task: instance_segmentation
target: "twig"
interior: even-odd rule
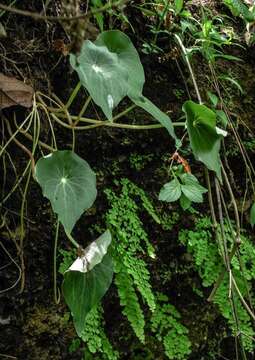
[[[236,220],[236,232],[237,234],[235,238],[235,241],[229,255],[228,256],[230,264],[232,262],[231,261],[239,247],[241,243],[240,232],[240,223],[238,211],[236,201],[233,192],[223,165],[222,166],[222,170],[223,176],[225,181],[234,207],[234,211]],[[217,280],[211,293],[208,298],[209,303],[210,302],[212,301],[214,296],[222,281],[223,281],[226,270],[225,268],[220,274]]]
[[[15,265],[19,271],[19,274],[17,280],[9,287],[5,289],[0,291],[0,294],[7,292],[16,287],[20,280],[22,276],[22,272],[21,268],[17,263],[12,257],[8,250],[6,248],[0,240],[0,246],[2,247],[4,251],[10,259]]]
[[[18,358],[14,356],[4,354],[0,353],[0,357],[3,357],[9,359],[17,360]]]
[[[0,5],[0,9],[13,13],[24,16],[33,18],[34,20],[53,21],[53,22],[57,21],[70,22],[82,19],[90,18],[89,17],[103,12],[109,10],[107,9],[115,8],[119,6],[123,5],[129,1],[130,0],[118,0],[120,1],[116,1],[114,4],[108,3],[106,4],[100,8],[91,10],[84,14],[79,15],[70,17],[60,16],[47,16],[37,13],[24,10],[18,9],[17,8],[1,4]]]
[[[10,125],[7,119],[4,116],[4,118],[9,134],[15,143],[25,152],[26,152],[30,159],[31,164],[31,168],[34,175],[35,169],[35,161],[33,156],[30,150],[26,148],[26,146],[19,142],[16,138],[12,132]]]
[[[197,84],[193,70],[190,63],[186,49],[183,44],[179,36],[175,34],[175,36],[177,40],[185,58],[190,74],[192,78],[192,80],[196,93],[199,103],[202,104],[202,100],[201,97]]]
[[[224,257],[225,266],[226,266],[228,272],[230,272],[230,267],[229,256],[228,251],[226,238],[225,233],[223,216],[221,199],[220,196],[220,187],[219,182],[217,178],[215,178],[216,195],[217,199],[218,210],[220,223],[221,235],[223,241]]]
[[[245,308],[254,321],[255,321],[255,317],[254,313],[253,313],[243,297],[239,289],[233,276],[232,277],[232,282],[242,303]]]

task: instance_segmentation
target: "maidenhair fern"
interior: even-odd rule
[[[194,230],[181,230],[179,234],[179,239],[187,248],[188,252],[192,254],[194,258],[195,266],[198,271],[204,287],[212,286],[217,279],[223,268],[223,264],[221,260],[220,251],[213,237],[212,229],[212,225],[208,217],[200,217],[196,221]],[[224,279],[213,298],[213,302],[218,305],[220,312],[227,320],[234,336],[241,333],[244,335],[242,340],[245,348],[249,351],[253,351],[254,345],[252,338],[255,334],[250,317],[246,310],[243,306],[237,294],[233,291],[233,298],[236,316],[238,320],[238,327],[233,315],[232,303],[229,298],[229,280],[227,274]],[[239,255],[234,257],[231,262],[232,268],[232,273],[239,288],[243,295],[247,296],[251,288],[251,280],[255,279],[255,248],[250,239],[242,235],[241,238],[242,241],[239,250]],[[226,239],[229,246],[232,242],[231,231],[227,225],[225,225]]]
[[[139,216],[143,208],[157,223],[171,228],[178,218],[165,218],[157,214],[151,202],[144,191],[127,179],[123,179],[119,182],[115,182],[118,191],[105,190],[110,206],[106,216],[107,227],[111,230],[112,236],[111,253],[114,264],[114,280],[122,308],[122,313],[128,320],[135,334],[142,343],[146,341],[145,328],[154,332],[157,340],[163,344],[167,359],[186,360],[189,353],[191,344],[187,336],[188,331],[180,322],[180,315],[173,305],[169,305],[167,297],[162,294],[155,297],[150,282],[150,275],[146,260],[155,257],[154,249],[150,242]],[[119,360],[119,353],[113,349],[104,331],[103,320],[103,310],[101,306],[97,306],[88,313],[81,338],[86,343],[85,358],[90,358],[96,354],[98,360]],[[59,270],[63,273],[70,265],[74,254],[61,250],[63,260]],[[150,312],[144,310],[144,304]],[[150,322],[145,325],[150,318]]]
[[[210,231],[211,227],[211,222],[209,218],[205,217],[199,220],[196,224],[195,231],[190,231],[186,230],[179,233],[179,239],[183,244],[187,246],[188,252],[192,254],[194,257],[195,264],[201,278],[203,286],[207,287],[212,285],[217,277],[222,267],[222,264],[220,260],[219,255],[218,249],[214,242],[210,241],[212,236]]]
[[[134,288],[132,279],[126,272],[126,271],[122,269],[118,269],[115,278],[115,283],[117,287],[121,306],[123,306],[123,313],[128,319],[136,335],[140,340],[143,344],[145,339],[144,331],[145,321],[143,312],[139,303],[138,297]]]
[[[149,241],[148,236],[138,215],[139,208],[132,196],[141,194],[141,190],[136,191],[137,187],[126,179],[121,182],[122,187],[120,196],[118,196],[108,189],[106,192],[107,196],[112,208],[107,212],[107,224],[113,235],[113,257],[116,269],[121,265],[123,272],[130,276],[136,289],[141,295],[143,300],[149,307],[152,312],[155,308],[155,302],[150,283],[150,275],[145,260],[141,257],[145,256],[144,248],[146,248],[149,255],[154,257],[154,250]],[[149,200],[146,199],[146,208],[152,212],[152,205],[149,204]],[[145,203],[144,194],[143,195],[143,203]]]
[[[116,360],[120,358],[118,352],[113,349],[111,344],[108,339],[104,331],[103,320],[103,310],[101,306],[99,306],[92,309],[88,314],[86,318],[86,321],[82,335],[82,339],[86,344],[90,353],[95,354],[102,354],[102,359],[109,360]]]
[[[154,258],[154,250],[149,241],[148,236],[139,217],[139,213],[142,206],[157,223],[161,222],[159,217],[150,201],[143,190],[138,187],[125,178],[115,185],[121,187],[119,195],[110,190],[106,190],[107,198],[111,205],[107,215],[107,224],[113,235],[113,257],[115,264],[115,283],[117,287],[121,305],[123,306],[123,313],[128,319],[135,333],[143,343],[145,339],[144,329],[145,325],[145,319],[137,293],[139,292],[141,297],[148,306],[152,313],[151,326],[152,331],[155,332],[157,340],[163,343],[166,356],[170,359],[183,360],[189,354],[191,345],[187,336],[188,331],[179,321],[180,315],[174,307],[167,303],[167,297],[161,294],[156,300],[151,288],[150,281],[150,275],[145,261],[146,255],[144,248],[147,250],[147,254]]]
[[[158,340],[163,342],[165,352],[166,356],[170,359],[179,360],[187,359],[187,355],[191,353],[191,344],[187,335],[188,331],[186,327],[182,325],[179,321],[181,317],[179,313],[174,306],[168,303],[168,297],[162,294],[159,294],[157,300],[157,305],[156,309],[153,314],[151,320],[151,330],[155,333]]]
[[[154,297],[150,283],[150,276],[145,259],[145,248],[150,256],[154,256],[154,250],[149,241],[148,236],[138,215],[139,209],[138,205],[132,197],[139,196],[145,206],[147,211],[151,214],[153,213],[153,207],[146,197],[144,192],[135,185],[126,179],[124,179],[117,185],[121,185],[121,192],[118,196],[111,190],[106,190],[106,194],[111,207],[106,216],[108,229],[109,227],[113,236],[113,256],[116,274],[116,283],[123,308],[123,313],[128,319],[138,338],[144,342],[144,323],[143,316],[136,291],[138,291],[144,301],[152,312],[156,306]],[[135,320],[139,318],[140,323],[136,325]],[[130,292],[126,289],[130,289]]]

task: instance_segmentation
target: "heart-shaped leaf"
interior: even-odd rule
[[[169,202],[173,202],[179,199],[181,195],[181,185],[177,178],[176,178],[168,183],[166,183],[160,191],[159,196],[159,200]]]
[[[76,330],[78,335],[81,336],[84,326],[86,317],[90,310],[96,305],[97,305],[108,289],[112,281],[113,273],[113,265],[111,257],[106,253],[111,240],[111,235],[109,231],[106,231],[103,235],[91,244],[85,250],[84,255],[76,260],[64,275],[64,280],[62,288],[66,303],[70,309],[73,317]]]
[[[145,81],[144,72],[139,56],[129,37],[120,31],[115,30],[107,31],[100,34],[94,43],[88,40],[84,42],[80,53],[78,56],[71,54],[70,59],[71,65],[78,73],[81,83],[88,91],[94,102],[101,107],[107,118],[111,120],[113,110],[125,96],[129,96],[132,101],[149,113],[166,128],[171,136],[176,138],[171,120],[168,116],[142,95],[143,86]]]
[[[118,55],[118,60],[127,71],[128,73],[128,82],[129,92],[134,91],[139,94],[142,94],[145,78],[143,67],[141,63],[139,55],[136,49],[133,45],[129,37],[122,32],[118,30],[112,30],[110,31],[106,31],[100,34],[95,42],[97,46],[106,46],[109,51]]]
[[[211,110],[204,105],[200,105],[190,100],[185,102],[183,106],[183,110],[186,114],[187,126],[191,147],[193,151],[195,157],[206,165],[208,169],[215,171],[219,179],[221,179],[221,170],[220,159],[219,154],[222,135],[218,134],[216,130],[216,114]]]
[[[96,184],[96,177],[94,173],[87,162],[71,151],[66,150],[64,151],[57,151],[40,159],[37,163],[35,169],[35,176],[43,191],[43,195],[50,200],[53,210],[58,216],[59,220],[63,225],[67,233],[71,233],[73,227],[84,211],[91,207],[95,200],[97,195]]]
[[[64,274],[63,293],[66,302],[71,311],[77,333],[80,337],[84,327],[85,319],[90,310],[98,303],[107,291],[111,284],[113,275],[113,265],[111,257],[106,254],[103,259],[102,262],[95,266],[91,271],[84,273],[77,271],[69,271]]]
[[[112,119],[112,111],[128,93],[130,89],[141,94],[144,82],[144,75],[143,68],[140,61],[138,53],[127,35],[117,30],[103,32],[98,37],[94,44],[87,39],[83,44],[80,55],[77,57],[71,54],[70,59],[71,65],[77,72],[81,82],[89,92],[94,102],[101,107],[104,113],[108,119]]]

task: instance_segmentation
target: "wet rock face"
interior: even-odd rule
[[[55,306],[53,298],[53,244],[55,219],[48,204],[42,197],[41,191],[32,180],[27,197],[27,210],[25,215],[26,233],[24,242],[25,284],[23,293],[19,294],[19,285],[0,295],[0,353],[16,357],[21,360],[63,360],[68,359],[81,360],[83,352],[82,347],[70,355],[69,346],[76,335],[64,303]],[[153,287],[158,291],[165,292],[181,313],[183,322],[190,332],[193,349],[189,360],[215,360],[220,349],[222,355],[229,359],[235,359],[234,339],[226,334],[230,334],[225,321],[219,314],[217,308],[206,301],[207,293],[203,293],[199,276],[192,266],[193,260],[184,247],[177,244],[178,233],[180,229],[192,227],[192,219],[185,215],[170,225],[168,220],[163,230],[151,222],[144,212],[141,217],[156,250],[156,259],[149,263]],[[156,201],[160,183],[164,184],[169,166],[168,160],[175,149],[166,132],[160,130],[139,132],[105,129],[98,129],[92,132],[77,132],[76,137],[76,151],[90,163],[97,173],[99,192],[96,204],[77,225],[76,235],[81,242],[91,238],[96,226],[105,226],[103,215],[109,207],[102,189],[112,187],[114,179],[129,178],[146,190],[150,197]],[[7,14],[1,18],[7,36],[0,39],[0,69],[4,74],[32,84],[35,90],[41,90],[46,94],[56,93],[59,98],[65,100],[77,83],[77,78],[71,70],[68,58],[53,47],[54,40],[69,41],[61,25],[54,23],[38,22],[12,14]],[[176,60],[180,65],[192,98],[196,97],[190,77],[179,53],[176,58],[167,55],[172,47],[168,38],[163,37],[158,40],[166,54],[148,56],[140,52],[146,75],[144,93],[176,122],[183,114],[180,107],[188,97],[181,74],[177,71]],[[255,127],[254,117],[255,109],[254,103],[255,85],[254,71],[255,59],[255,46],[246,49],[234,48],[231,53],[245,60],[239,67],[234,63],[222,61],[219,66],[221,72],[230,71],[246,91],[242,96],[235,88],[228,87],[228,108],[231,113],[253,164],[255,157],[254,131]],[[158,355],[157,360],[165,359],[163,348],[155,350],[153,338],[148,336],[147,351],[135,338],[129,325],[122,315],[114,285],[108,298],[104,300],[106,329],[113,343],[120,348],[124,360],[151,359],[150,348]],[[9,229],[0,227],[0,239],[18,264],[19,256],[15,243],[20,240],[19,218],[22,196],[18,191],[6,202],[7,214],[1,207],[0,226],[4,216]],[[237,202],[239,211],[243,206],[242,189],[246,187],[245,171],[235,141],[230,135],[226,140],[226,148],[230,168],[235,172],[235,193],[241,195]],[[0,246],[0,291],[9,288],[19,277],[19,269]],[[195,55],[193,64],[199,87],[205,99],[210,84],[208,66],[200,55]],[[137,8],[124,10],[135,15],[132,19],[137,28],[135,35],[130,31],[130,35],[141,48],[145,33],[143,20]],[[17,173],[21,175],[27,163],[23,152],[12,143],[9,148]],[[54,127],[60,148],[71,148],[72,134],[55,125]],[[198,16],[201,6],[208,7],[217,15],[219,1],[193,0],[190,8]],[[148,117],[143,111],[136,109],[127,115],[125,122],[148,123]],[[44,112],[41,116],[41,136],[46,142],[50,137],[50,127]],[[5,185],[8,193],[16,180],[16,176],[10,163],[6,161],[8,174]],[[37,1],[26,0],[16,6],[33,11],[41,11]],[[203,179],[201,167],[194,160],[193,156],[187,153],[193,171]],[[76,103],[71,110],[78,114],[84,102],[84,92],[80,93]],[[61,231],[59,242],[60,248],[69,249],[65,236]],[[141,168],[131,164],[132,153],[136,158],[143,157]],[[23,109],[17,109],[17,122],[21,121],[28,113]],[[169,205],[163,209],[168,214],[181,209]],[[244,24],[237,22],[240,39],[243,39]],[[58,2],[50,2],[51,12],[58,14],[60,10],[55,7]],[[22,139],[27,146],[32,146],[28,139]],[[203,205],[201,211],[207,213],[207,205]],[[157,204],[159,213],[165,205]],[[3,179],[0,175],[0,191],[3,186]],[[13,117],[11,109],[4,113]],[[5,136],[0,125],[1,136]],[[247,209],[251,205],[245,202]],[[117,26],[122,26],[116,19]]]

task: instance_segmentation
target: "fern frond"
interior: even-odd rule
[[[222,249],[219,249],[213,238],[212,227],[210,220],[206,217],[202,217],[197,219],[194,230],[182,230],[179,234],[179,240],[186,246],[189,253],[193,256],[196,268],[201,278],[203,286],[207,287],[212,285],[217,279],[223,267],[221,256]],[[253,339],[255,334],[250,317],[245,309],[236,293],[233,292],[233,299],[235,306],[235,318],[233,315],[233,309],[229,297],[229,280],[227,274],[224,280],[218,289],[214,297],[213,301],[218,307],[222,315],[227,319],[229,327],[234,335],[240,336],[240,332],[247,335],[242,337],[242,341],[245,349],[249,351],[253,351],[254,345]],[[248,237],[241,235],[241,244],[239,250],[239,255],[234,257],[231,262],[232,272],[239,289],[245,298],[252,288],[250,280],[255,279],[255,247]],[[233,242],[232,232],[226,222],[225,226],[226,242],[231,246]],[[238,319],[238,325],[237,327],[236,318]]]
[[[144,316],[139,303],[139,300],[134,289],[132,280],[130,276],[124,271],[119,271],[115,276],[115,283],[117,287],[121,306],[123,306],[123,313],[129,321],[136,335],[142,343],[145,339],[144,330],[145,323]]]
[[[149,280],[150,280],[150,275],[146,265],[144,261],[141,259],[133,257],[129,256],[131,257],[124,257],[123,259],[123,263],[126,268],[127,273],[132,276],[134,284],[135,284],[137,289],[140,293],[142,297],[149,307],[152,312],[154,311],[156,306],[155,302],[155,298],[153,293],[151,287]]]
[[[89,350],[92,354],[101,353],[106,360],[115,360],[119,359],[119,355],[117,351],[114,350],[106,335],[104,331],[103,320],[103,310],[100,304],[100,306],[93,308],[87,315],[85,324],[84,329],[81,336],[82,340],[86,343]]]
[[[155,332],[156,336],[159,341],[163,341],[166,356],[170,359],[179,360],[185,360],[191,351],[191,343],[187,335],[188,331],[186,327],[181,324],[180,321],[181,316],[174,306],[165,302],[169,301],[167,297],[159,293],[157,305],[156,309],[151,318],[151,328],[153,332]]]

